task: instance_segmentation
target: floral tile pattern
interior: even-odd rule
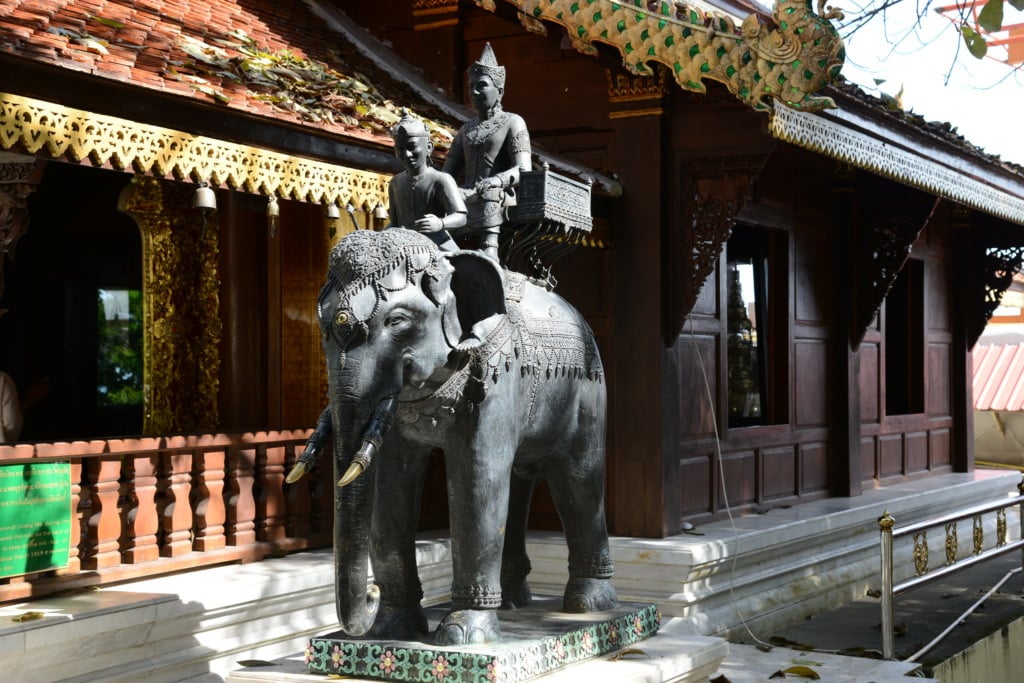
[[[371,678],[388,681],[410,681],[456,683],[517,683],[530,680],[566,666],[622,649],[656,634],[660,626],[661,616],[656,604],[644,605],[628,605],[601,621],[563,621],[556,634],[544,629],[535,637],[508,637],[498,643],[474,646],[439,648],[426,643],[373,641],[337,638],[329,636],[311,638],[305,652],[305,660],[310,673]]]

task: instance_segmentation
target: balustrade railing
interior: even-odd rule
[[[887,511],[879,518],[881,569],[881,626],[883,637],[883,659],[892,660],[895,654],[894,611],[894,596],[910,589],[1012,551],[1024,548],[1024,479],[1018,486],[1019,495],[939,516],[896,529],[895,520]],[[912,554],[915,576],[898,583],[894,582],[894,541],[912,536]],[[943,552],[945,561],[942,567],[930,568],[930,552],[927,535],[929,530],[942,527],[944,531]],[[970,556],[961,556],[958,534],[958,522],[971,519]],[[1017,507],[1020,535],[1015,541],[1008,538],[1007,509]],[[984,515],[989,515],[989,521],[995,520],[994,538],[986,548]],[[905,661],[914,661],[924,652],[920,650]],[[1020,559],[1024,567],[1024,549]]]
[[[285,486],[285,474],[303,449],[311,430],[287,430],[250,433],[150,437],[0,446],[0,464],[70,461],[71,541],[67,568],[0,579],[0,603],[59,591],[222,563],[256,561],[266,556],[331,545],[333,510],[332,475],[320,476],[331,463],[324,461],[298,483]]]

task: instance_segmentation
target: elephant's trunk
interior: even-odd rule
[[[361,477],[345,488],[335,488],[335,533],[334,542],[336,607],[339,622],[344,632],[353,636],[364,635],[373,624],[379,604],[379,589],[374,585],[367,589],[370,528],[374,494],[372,477]],[[362,426],[362,422],[357,420],[357,413],[362,412],[357,404],[332,401],[330,407],[334,429],[335,463],[334,478],[350,463],[348,444],[357,443],[356,425]]]

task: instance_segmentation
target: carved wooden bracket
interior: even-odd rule
[[[731,234],[733,220],[750,196],[755,181],[767,157],[767,153],[762,155],[749,155],[692,159],[684,161],[682,189],[684,218],[682,233],[666,235],[666,244],[670,257],[675,263],[666,263],[665,276],[666,318],[663,331],[665,344],[671,345],[679,335],[686,315],[691,311],[705,282],[714,271],[725,244]]]
[[[973,309],[967,322],[968,350],[973,348],[999,304],[1003,295],[1012,283],[1013,274],[1019,270],[1024,262],[1024,246],[983,246],[976,258],[975,277],[976,285],[974,291],[981,295],[978,305]]]
[[[911,249],[921,231],[930,219],[940,200],[935,198],[930,209],[923,217],[911,207],[905,207],[902,213],[896,214],[890,205],[889,210],[876,211],[868,219],[869,232],[862,233],[863,237],[859,240],[859,263],[857,267],[861,274],[854,320],[851,329],[851,348],[855,351],[863,340],[867,329],[880,309],[881,305],[910,255]]]
[[[45,162],[29,161],[20,161],[0,163],[0,297],[4,295],[5,287],[3,272],[4,264],[7,258],[13,259],[17,242],[27,232],[29,219],[28,198],[38,185]]]

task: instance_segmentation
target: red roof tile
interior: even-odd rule
[[[1009,345],[986,345],[978,344],[973,351],[973,390],[975,410],[1012,411],[1024,411],[1024,343]]]
[[[376,67],[309,10],[305,3],[274,0],[77,0],[49,2],[17,0],[0,0],[0,51],[102,77],[209,102],[257,115],[307,126],[314,130],[390,143],[387,130],[400,105],[412,102],[419,115],[446,123],[445,116],[410,95],[405,86]],[[303,105],[299,96],[294,103],[273,102],[276,87],[255,82],[245,70],[248,49],[275,60],[284,58],[283,68],[294,70],[308,59],[317,77],[325,77],[329,83],[369,85],[369,91],[336,92],[326,119],[315,120],[324,110]],[[442,149],[450,135],[450,129],[435,141]],[[288,62],[286,55],[293,55],[297,62]]]

